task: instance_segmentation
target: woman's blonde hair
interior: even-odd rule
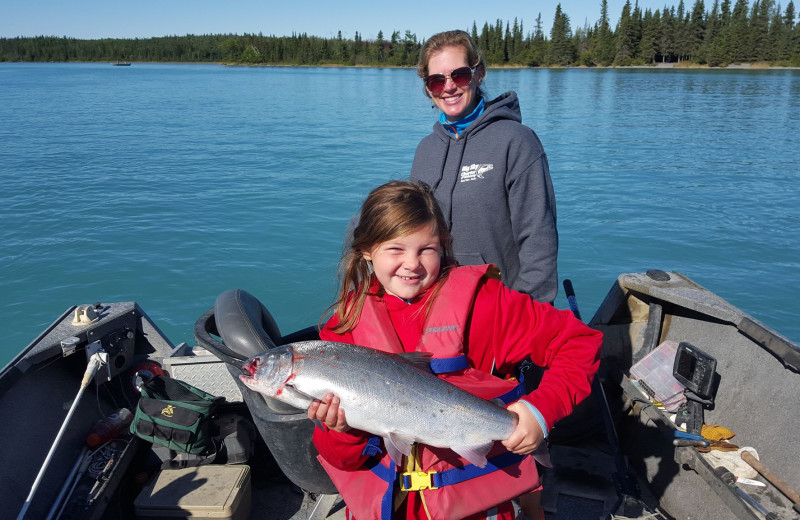
[[[486,65],[484,57],[480,51],[473,43],[468,33],[462,30],[451,30],[442,32],[435,34],[428,39],[423,46],[420,52],[417,68],[417,75],[424,80],[428,77],[429,72],[428,67],[431,56],[446,47],[461,47],[465,49],[468,63],[470,67],[477,68],[476,73],[485,78],[486,72]],[[482,86],[479,86],[477,90],[481,97],[486,97]],[[423,83],[423,90],[426,96],[431,97],[428,92]]]
[[[332,305],[339,324],[333,331],[339,333],[350,331],[357,323],[373,281],[372,269],[362,253],[372,253],[381,243],[412,234],[424,226],[433,225],[433,231],[439,238],[442,249],[440,280],[444,277],[449,269],[456,264],[452,250],[452,238],[442,212],[430,188],[426,184],[407,181],[392,181],[372,190],[362,205],[359,223],[355,229],[351,246],[344,254],[339,267],[340,288],[336,300]],[[376,295],[381,296],[383,289],[379,289]]]

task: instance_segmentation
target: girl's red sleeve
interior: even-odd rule
[[[469,333],[468,356],[476,368],[491,371],[493,366],[503,373],[513,374],[516,364],[528,357],[536,364],[547,368],[539,387],[523,398],[539,410],[550,428],[555,422],[569,414],[577,404],[590,394],[592,380],[599,366],[600,349],[602,344],[602,333],[589,327],[573,316],[571,312],[532,300],[528,295],[511,290],[497,280],[487,279],[480,288],[473,309]]]
[[[352,430],[345,432],[334,432],[323,426],[314,428],[312,440],[320,455],[333,466],[346,471],[352,471],[362,467],[369,457],[364,451],[370,435],[360,430]]]

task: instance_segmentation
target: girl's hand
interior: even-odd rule
[[[508,406],[507,409],[518,415],[518,424],[509,437],[501,443],[509,450],[514,453],[523,455],[531,453],[539,446],[544,439],[544,434],[538,422],[529,409],[524,403],[517,401]]]
[[[352,428],[346,423],[345,410],[339,407],[340,399],[331,393],[327,393],[322,400],[313,400],[308,410],[308,418],[311,420],[317,420],[324,424],[331,430],[339,432],[345,432]]]

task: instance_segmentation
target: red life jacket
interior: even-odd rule
[[[488,462],[486,468],[478,468],[448,449],[416,445],[416,471],[398,474],[400,470],[386,453],[371,458],[365,466],[355,471],[338,470],[322,457],[318,457],[342,496],[356,520],[387,520],[392,517],[394,484],[399,477],[401,489],[419,492],[429,518],[433,520],[460,519],[488,510],[541,486],[533,457],[516,455],[507,451],[500,442],[496,442],[487,456]],[[431,369],[437,373],[457,372],[446,376],[447,381],[484,399],[500,398],[507,402],[516,401],[523,393],[522,385],[514,380],[504,380],[468,366],[464,351],[464,331],[480,281],[491,265],[455,267],[448,275],[429,311],[417,350],[432,353]],[[391,353],[402,353],[403,349],[384,302],[371,295],[366,301],[359,321],[352,333],[355,343]],[[373,437],[372,443],[377,449],[378,439]]]

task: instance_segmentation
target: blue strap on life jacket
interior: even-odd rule
[[[435,358],[430,360],[430,368],[434,374],[450,373],[469,368],[469,365],[466,356],[462,354],[458,356],[445,358]],[[502,395],[495,397],[504,403],[508,404],[518,400],[525,394],[525,387],[521,378],[519,383],[516,387]]]
[[[391,520],[393,511],[393,496],[394,488],[393,484],[397,477],[396,465],[394,461],[390,459],[389,467],[382,465],[378,458],[372,458],[367,462],[366,466],[370,471],[382,480],[387,483],[387,488],[381,499],[381,520]]]
[[[367,442],[367,443],[362,451],[362,455],[372,456],[376,456],[381,453],[383,453],[383,451],[380,447],[381,438],[377,436],[371,436]]]
[[[468,368],[469,366],[466,356],[462,354],[463,355],[446,358],[435,358],[430,360],[430,366],[431,370],[434,374],[438,374],[454,372]]]
[[[504,394],[500,395],[495,398],[500,400],[507,405],[518,400],[525,395],[525,389],[524,385],[521,380],[514,388]]]
[[[486,466],[482,468],[471,464],[467,465],[462,468],[454,468],[440,472],[431,475],[433,484],[437,487],[441,487],[456,484],[485,475],[512,465],[517,463],[529,455],[521,455],[510,452],[506,452],[488,460]]]

